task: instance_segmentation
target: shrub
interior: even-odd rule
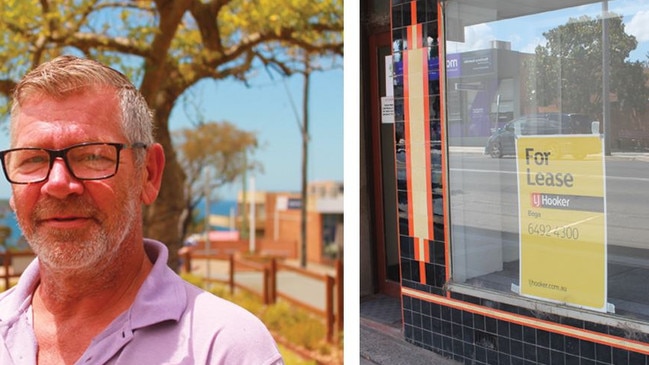
[[[200,288],[203,288],[203,282],[202,278],[196,275],[194,275],[190,273],[183,273],[179,275],[186,281]]]
[[[260,318],[270,331],[278,334],[287,341],[299,347],[327,356],[335,352],[326,341],[326,327],[322,319],[285,301],[281,300],[274,304],[265,306],[257,296],[244,290],[238,290],[232,295],[227,285],[216,283],[210,285],[209,291],[218,296],[238,304]],[[183,274],[183,278],[198,286],[203,286],[202,280],[194,276]],[[342,342],[338,345],[342,348]]]
[[[261,316],[262,320],[270,330],[278,332],[290,342],[301,346],[311,350],[317,349],[325,337],[326,333],[326,328],[322,321],[316,318],[304,311],[296,308],[284,301],[279,301],[275,304],[268,307]]]

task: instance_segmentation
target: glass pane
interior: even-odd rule
[[[649,145],[649,68],[649,32],[645,31],[649,15],[646,6],[631,0],[608,2],[576,1],[494,1],[488,9],[479,7],[478,1],[448,1],[446,8],[446,110],[449,156],[452,268],[453,281],[516,295],[528,294],[526,287],[548,291],[539,298],[589,309],[612,312],[630,318],[649,319],[649,297],[644,284],[649,276]],[[589,269],[593,262],[602,276],[603,307],[583,305],[560,299],[559,292],[583,294],[594,292],[593,283],[567,280],[567,276],[579,277],[582,265]],[[523,191],[531,186],[542,196],[554,198],[558,202],[570,195],[578,208],[536,206]],[[522,259],[528,240],[538,236],[553,237],[535,245],[548,254],[534,263]],[[568,173],[580,182],[587,175],[591,183],[566,191]],[[541,265],[538,281],[525,276],[526,269]],[[589,145],[593,136],[597,136],[602,144]],[[601,195],[592,188],[599,184],[603,187]],[[601,253],[592,247],[603,244]]]

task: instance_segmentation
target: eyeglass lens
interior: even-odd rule
[[[4,157],[5,168],[10,180],[18,183],[34,182],[46,179],[49,173],[53,158],[62,157],[73,175],[79,179],[99,179],[111,176],[116,172],[118,160],[119,146],[108,144],[77,145],[61,151],[49,151],[44,149],[32,148],[18,149],[7,151]]]

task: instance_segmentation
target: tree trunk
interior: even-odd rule
[[[155,202],[144,209],[144,236],[162,241],[169,249],[169,266],[176,271],[179,263],[177,251],[182,247],[181,216],[185,208],[184,185],[185,176],[180,165],[177,161],[175,153],[171,143],[171,137],[168,127],[168,121],[173,105],[174,97],[168,98],[164,96],[168,94],[161,92],[159,97],[155,98],[156,102],[151,106],[154,110],[155,132],[155,140],[163,145],[166,161],[159,195]]]
[[[187,86],[177,82],[183,78],[166,62],[170,46],[183,16],[191,3],[191,0],[157,0],[156,4],[160,15],[160,31],[154,38],[151,45],[150,57],[145,60],[145,72],[140,89],[143,96],[147,101],[154,113],[155,133],[155,140],[163,145],[166,161],[165,168],[163,173],[161,189],[155,202],[144,209],[143,216],[145,237],[153,238],[162,242],[169,248],[169,254],[168,265],[177,272],[179,268],[178,251],[182,245],[180,221],[184,207],[184,184],[185,176],[175,154],[168,125],[168,120],[175,102]],[[176,84],[171,83],[171,80],[176,80]]]

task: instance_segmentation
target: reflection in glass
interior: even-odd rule
[[[608,302],[615,306],[615,314],[628,318],[649,319],[649,297],[644,286],[649,273],[649,169],[649,38],[643,31],[649,19],[644,5],[632,0],[610,2],[609,13],[604,12],[601,2],[583,1],[562,1],[560,10],[534,9],[533,5],[517,8],[509,2],[497,1],[503,9],[476,7],[477,2],[449,1],[446,7],[446,115],[449,150],[450,210],[453,282],[499,291],[515,296],[519,278],[519,201],[514,143],[517,135],[601,134],[605,142]],[[604,78],[603,58],[608,60],[610,79]],[[603,34],[603,17],[607,23]]]

